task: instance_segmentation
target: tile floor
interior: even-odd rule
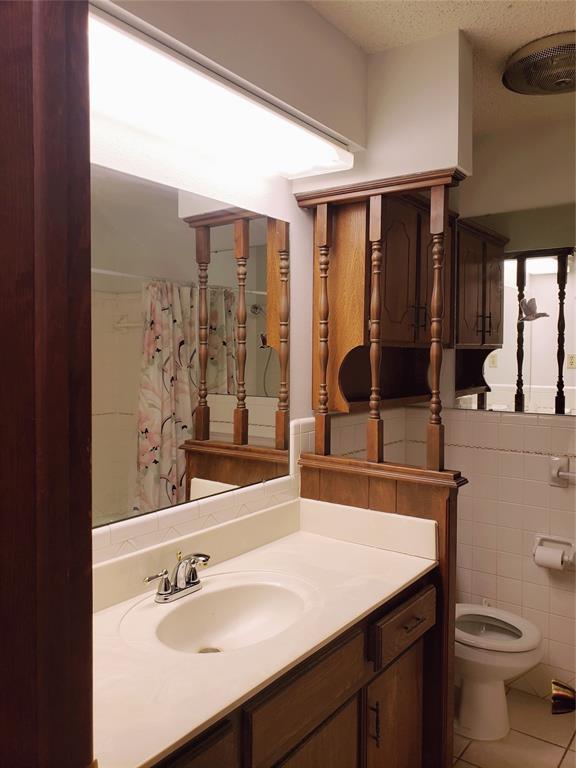
[[[506,738],[492,742],[472,741],[456,735],[454,746],[454,768],[576,768],[576,713],[561,715],[551,715],[550,701],[511,688],[508,697],[511,730]]]

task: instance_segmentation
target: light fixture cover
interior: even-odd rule
[[[89,22],[91,143],[91,159],[94,163],[194,192],[194,179],[223,175],[237,185],[250,184],[252,179],[275,177],[294,178],[352,168],[354,155],[343,147],[203,72],[145,38],[131,33],[99,16],[91,15]]]
[[[554,95],[576,91],[576,32],[569,31],[546,36],[533,41],[516,51],[507,62],[502,81],[506,88],[518,93],[533,95]]]

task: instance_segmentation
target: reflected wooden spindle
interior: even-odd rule
[[[565,414],[565,400],[563,370],[565,355],[565,319],[564,308],[566,291],[567,275],[567,254],[562,254],[557,257],[558,310],[557,337],[557,361],[558,369],[557,392],[555,398],[555,414]]]
[[[442,324],[444,311],[443,290],[443,274],[445,247],[444,242],[447,227],[448,191],[447,187],[442,185],[431,188],[430,209],[430,228],[433,244],[432,250],[433,264],[433,284],[431,300],[430,380],[431,388],[430,413],[427,431],[427,469],[444,470],[444,428],[441,417],[442,405],[440,395],[440,378],[442,362]]]
[[[289,254],[288,223],[281,221],[276,221],[275,226],[276,244],[279,260],[280,288],[279,305],[279,351],[280,381],[275,426],[275,448],[281,450],[287,450],[289,439],[289,398],[288,375],[289,353]]]
[[[381,279],[382,257],[382,196],[378,195],[370,197],[369,206],[369,236],[371,252],[371,286],[370,309],[370,353],[371,387],[369,406],[369,417],[367,427],[367,461],[379,463],[383,461],[383,424],[380,414],[380,405],[381,399],[380,390],[381,344]]]
[[[329,355],[329,313],[328,278],[330,259],[330,229],[331,222],[328,204],[321,204],[316,207],[315,230],[315,238],[318,251],[319,288],[318,319],[319,347],[318,351],[320,364],[319,375],[318,405],[315,417],[315,454],[330,455],[331,441],[330,415],[328,411],[328,399],[327,374]]]
[[[515,398],[515,411],[520,412],[524,412],[525,406],[525,398],[523,388],[523,372],[524,350],[524,322],[517,322],[517,348],[516,352],[517,366],[517,376]],[[521,303],[525,297],[526,273],[526,257],[520,256],[517,260],[517,275],[516,279],[518,304],[518,314],[519,320],[522,316]]]
[[[198,328],[199,348],[198,352],[199,366],[198,404],[195,413],[195,440],[209,440],[210,434],[210,411],[207,401],[207,372],[208,350],[208,303],[207,296],[208,266],[210,262],[210,229],[206,225],[195,229],[196,243],[196,259],[198,267],[199,300],[198,313]]]
[[[237,404],[234,411],[233,438],[235,444],[243,445],[248,443],[248,411],[246,404],[245,372],[246,360],[246,321],[247,317],[246,302],[246,289],[247,263],[249,255],[249,221],[245,219],[239,219],[234,222],[234,245],[237,270],[238,296],[236,322],[236,371],[237,375],[236,388],[236,396]]]

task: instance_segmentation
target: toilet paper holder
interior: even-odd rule
[[[570,568],[574,568],[576,551],[574,542],[572,540],[551,535],[536,535],[532,555],[535,558],[537,548],[551,546],[551,548],[564,551],[564,566]]]

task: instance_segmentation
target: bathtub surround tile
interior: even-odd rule
[[[559,764],[564,754],[563,748],[540,740],[519,732],[513,730],[503,739],[491,742],[485,742],[473,741],[464,753],[464,758],[480,768],[553,768]]]
[[[544,699],[515,690],[511,690],[507,696],[509,710],[510,722],[512,729],[559,746],[567,747],[576,728],[576,715],[573,713],[561,716],[552,715],[550,702]]]

